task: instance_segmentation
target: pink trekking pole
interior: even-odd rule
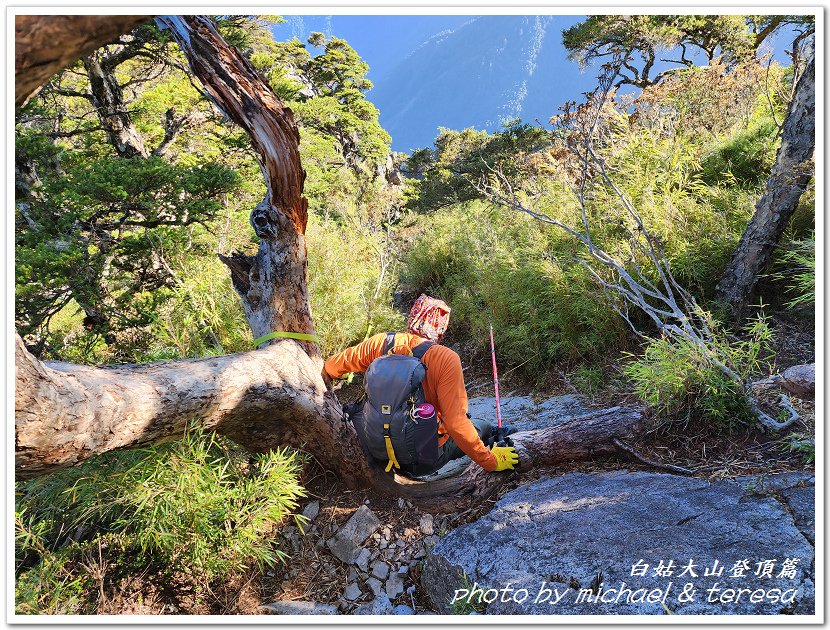
[[[494,340],[493,327],[491,322],[490,327],[490,335],[492,358],[496,404],[497,424],[497,428],[495,438],[495,444],[502,446],[512,446],[512,441],[503,434],[503,427],[502,418],[500,410],[500,400],[498,376]]]

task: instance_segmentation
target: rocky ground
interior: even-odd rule
[[[305,548],[304,556],[309,560],[308,547],[315,548],[310,562],[290,569],[280,588],[282,596],[264,605],[265,611],[281,614],[414,614],[425,610],[416,600],[421,600],[418,581],[421,563],[430,548],[440,540],[437,532],[447,533],[448,518],[419,513],[402,499],[397,503],[398,513],[397,518],[386,519],[388,510],[381,510],[384,521],[372,510],[368,501],[355,510],[343,524],[320,518],[319,500],[309,503],[303,513],[311,521],[304,535],[295,527],[286,528],[283,535],[294,554]],[[301,574],[307,590],[323,601],[294,599]],[[309,569],[315,575],[308,577]]]
[[[595,473],[573,473],[538,480],[507,493],[485,517],[450,532],[429,552],[421,581],[435,607],[443,614],[465,609],[494,614],[571,614],[810,615],[814,613],[814,477],[809,473],[784,473],[713,481],[662,473],[621,470]]]
[[[643,515],[646,540],[658,529],[664,536],[648,550],[653,557],[670,552],[706,561],[715,553],[706,546],[722,531],[714,524],[708,534],[690,539],[685,526],[708,511],[718,524],[749,518],[750,527],[733,531],[737,540],[754,539],[759,546],[779,528],[786,529],[779,554],[800,554],[803,563],[797,577],[803,593],[811,587],[812,539],[807,540],[804,519],[813,514],[810,474],[789,485],[786,492],[799,493],[799,516],[775,498],[758,504],[766,522],[742,511],[755,505],[754,493],[736,480],[705,490],[722,478],[751,474],[766,475],[805,468],[797,455],[785,452],[772,436],[756,435],[701,448],[692,436],[680,444],[655,441],[636,446],[648,449],[649,459],[694,467],[695,477],[654,474],[654,467],[633,459],[574,464],[518,477],[498,502],[487,502],[465,512],[432,516],[421,512],[407,501],[348,491],[340,480],[322,471],[304,483],[313,496],[302,510],[309,521],[304,530],[292,525],[282,531],[282,547],[290,557],[288,563],[261,577],[256,604],[238,612],[284,614],[415,614],[499,612],[533,613],[542,611],[481,606],[447,606],[447,589],[461,588],[467,581],[499,582],[506,576],[489,573],[487,562],[460,561],[447,553],[455,547],[475,556],[479,536],[469,537],[470,528],[483,527],[492,533],[516,493],[531,492],[535,484],[543,484],[542,497],[522,502],[540,504],[551,531],[525,527],[527,518],[498,529],[513,532],[522,543],[512,558],[526,581],[553,577],[585,587],[602,570],[612,580],[622,577],[621,570],[603,565],[600,552],[617,557],[619,541],[633,540],[632,532],[614,527],[615,519],[625,523]],[[536,402],[531,396],[506,397],[502,402],[502,414],[520,431],[552,425],[589,411],[586,399],[574,393]],[[616,515],[599,511],[582,513],[563,507],[547,509],[546,496],[565,493],[579,506],[588,506],[604,491],[591,475],[610,475],[616,486],[607,490],[618,504]],[[668,497],[690,494],[709,497],[699,506],[689,504],[690,522],[679,517],[662,525],[655,505],[673,511]],[[470,412],[485,418],[495,414],[494,399],[486,397],[470,399]],[[585,556],[571,555],[575,547],[582,548],[587,540],[604,541]],[[568,483],[580,479],[586,499],[577,501]],[[647,483],[657,483],[665,494],[641,492]],[[794,611],[794,605],[765,609],[760,614]],[[734,505],[734,514],[720,515],[720,501]],[[804,422],[811,422],[811,403],[803,402]],[[567,568],[544,561],[569,557]],[[599,614],[604,611],[566,610],[563,605],[558,612]],[[687,605],[681,613],[698,614]],[[499,536],[483,544],[498,544]],[[810,607],[802,602],[798,614]]]

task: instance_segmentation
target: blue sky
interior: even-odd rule
[[[312,31],[318,31],[344,39],[353,47],[370,66],[369,78],[374,81],[383,76],[427,39],[443,31],[455,30],[473,16],[385,15],[369,16],[337,15],[333,16],[284,16],[287,22],[276,27],[273,32],[278,40],[288,39],[293,36],[304,41]]]
[[[377,88],[366,95],[381,109],[380,121],[392,134],[394,149],[408,152],[416,147],[429,145],[439,126],[460,129],[469,126],[491,130],[498,128],[497,114],[485,115],[480,108],[476,117],[471,110],[481,96],[470,92],[462,94],[464,76],[450,84],[458,87],[458,97],[450,100],[440,93],[434,93],[436,108],[426,113],[424,96],[416,97],[419,107],[406,111],[406,121],[401,121],[409,94],[401,94],[401,85],[406,92],[406,82],[400,73],[409,66],[404,62],[428,40],[434,41],[454,33],[457,38],[474,30],[470,26],[476,15],[284,15],[286,22],[273,28],[275,39],[283,41],[296,37],[304,42],[311,32],[318,31],[347,40],[370,67],[369,76]],[[584,16],[559,15],[554,17],[542,53],[537,61],[546,77],[546,81],[536,81],[522,116],[529,123],[535,118],[544,121],[567,101],[582,99],[582,93],[594,88],[597,69],[590,67],[581,72],[576,63],[567,59],[567,53],[561,43],[561,31],[582,20]],[[776,60],[784,64],[790,63],[784,50],[792,40],[792,34],[787,31],[776,34],[769,42]],[[467,45],[485,52],[496,45],[502,34],[498,29],[478,33],[493,41],[470,41],[471,34],[466,36]],[[507,100],[511,85],[495,86],[503,89]],[[422,129],[409,128],[420,124]],[[425,100],[432,103],[431,96]]]

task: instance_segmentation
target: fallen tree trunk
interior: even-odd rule
[[[370,464],[351,425],[343,422],[340,405],[321,380],[314,360],[310,359],[296,342],[285,341],[260,350],[210,358],[159,364],[94,367],[55,362],[43,363],[27,352],[19,336],[16,340],[16,478],[25,479],[75,464],[114,449],[149,445],[182,436],[189,422],[222,433],[252,451],[261,452],[287,444],[304,449],[334,470],[350,488],[371,487],[379,492],[409,498],[425,510],[438,511],[461,509],[495,494],[511,475],[488,473],[473,463],[457,476],[428,483],[389,474]],[[520,461],[520,470],[623,453],[614,440],[632,438],[643,429],[641,415],[636,408],[614,408],[567,421],[559,426],[512,435]]]
[[[519,460],[518,472],[527,472],[535,468],[591,459],[598,457],[628,454],[615,443],[633,437],[645,431],[643,416],[640,409],[633,407],[615,407],[598,411],[594,414],[577,417],[552,427],[519,433],[511,435]],[[488,473],[476,464],[471,464],[459,475],[433,482],[420,482],[399,476],[379,478],[375,483],[384,492],[409,498],[423,510],[434,512],[460,511],[497,494],[515,472]]]
[[[347,481],[357,486],[370,484],[372,475],[353,429],[342,421],[342,411],[333,394],[327,391],[315,363],[291,340],[260,350],[224,356],[167,363],[106,367],[102,368],[62,363],[42,363],[29,353],[17,335],[15,357],[16,477],[24,479],[77,463],[95,455],[119,448],[142,446],[182,436],[189,421],[225,434],[252,451],[263,451],[285,444],[303,447],[326,463],[330,460]]]

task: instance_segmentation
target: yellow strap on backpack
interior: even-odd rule
[[[388,472],[394,467],[400,470],[400,466],[394,451],[389,433],[389,424],[384,424],[383,426],[385,434],[384,436],[386,445],[387,454],[389,461],[385,471]]]

